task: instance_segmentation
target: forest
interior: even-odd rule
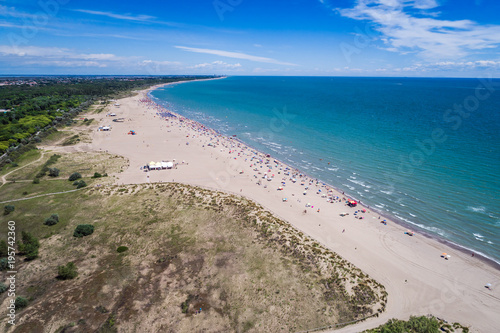
[[[44,133],[52,131],[58,126],[64,125],[76,115],[98,100],[106,100],[126,91],[141,89],[158,84],[187,80],[199,79],[204,77],[184,76],[167,76],[163,77],[48,77],[25,79],[4,79],[4,85],[0,86],[0,147],[0,154],[12,152],[23,146],[33,142],[39,142]]]

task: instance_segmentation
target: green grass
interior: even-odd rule
[[[55,132],[50,134],[42,140],[42,145],[53,145],[58,142],[62,141],[64,139],[69,137],[74,134],[74,132],[69,130],[59,130]]]
[[[0,190],[0,201],[4,201],[17,199],[35,196],[37,195],[51,193],[65,191],[76,189],[76,186],[72,186],[72,182],[70,182],[65,179],[51,179],[48,177],[44,177],[40,182],[40,184],[34,184],[30,181],[24,182],[6,183]],[[87,184],[91,183],[91,180],[86,180]],[[28,193],[23,195],[24,191]]]
[[[75,145],[80,142],[80,139],[78,134],[76,134],[64,140],[62,143],[63,146]]]
[[[51,167],[59,168],[60,172],[58,179],[66,179],[74,172],[79,172],[85,177],[92,177],[96,171],[102,174],[108,173],[109,174],[119,172],[126,164],[126,160],[118,156],[105,153],[81,153],[77,154],[59,153],[62,156]],[[38,162],[14,172],[7,177],[7,181],[22,181],[27,180],[32,181],[41,169],[43,165],[54,153],[50,152],[46,152],[44,158]],[[95,182],[103,184],[112,182],[112,177],[103,177],[95,180]],[[47,176],[41,177],[41,182],[49,180],[53,181],[54,179]],[[3,188],[0,191],[0,199],[4,197]],[[92,183],[85,179],[88,185]],[[31,189],[25,189],[30,193]],[[31,160],[36,160],[36,158],[31,158]],[[39,154],[39,151],[34,151]],[[10,183],[4,186],[11,185]]]
[[[45,324],[77,321],[81,309],[86,309],[85,327],[78,327],[82,331],[95,331],[106,326],[109,315],[95,311],[93,307],[102,306],[113,311],[116,329],[147,331],[155,321],[177,332],[189,332],[204,328],[217,331],[298,331],[355,319],[358,313],[350,310],[351,297],[339,288],[334,297],[330,297],[324,283],[331,270],[322,271],[321,265],[304,261],[270,231],[264,236],[259,225],[253,223],[249,216],[256,215],[265,223],[270,223],[267,230],[280,230],[281,238],[293,234],[307,244],[313,244],[284,222],[261,210],[258,205],[243,199],[176,184],[149,185],[113,186],[16,202],[16,209],[8,218],[15,220],[17,231],[28,230],[41,240],[40,259],[23,264],[18,277],[27,286],[54,285],[50,288],[39,287],[36,295],[21,286],[19,292],[33,297],[38,306],[19,314],[25,321],[18,329],[26,328],[33,324],[32,318],[40,318]],[[73,261],[80,272],[75,280],[54,282],[57,267]],[[92,224],[96,228],[92,235],[76,240],[72,235],[77,224]],[[43,224],[44,219],[54,213],[58,213],[60,222],[50,227]],[[117,253],[117,247],[127,245],[126,255]],[[203,315],[195,315],[195,310],[202,307]],[[214,197],[218,207],[210,205]],[[0,230],[0,237],[5,237],[5,230]],[[189,304],[180,305],[189,298]]]
[[[3,167],[0,171],[0,176],[2,176],[11,171],[18,168],[23,166],[36,160],[40,157],[42,151],[34,149],[25,153],[19,157],[16,161],[18,165],[17,167],[13,167],[12,164],[8,164]]]

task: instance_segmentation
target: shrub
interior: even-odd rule
[[[6,286],[4,283],[0,283],[0,294],[3,293],[8,290],[7,284]]]
[[[38,239],[33,236],[29,233],[22,231],[22,241],[18,242],[18,249],[20,254],[22,255],[26,255],[26,259],[28,260],[32,260],[38,257],[38,253],[39,243]]]
[[[90,235],[94,232],[94,227],[93,225],[85,224],[80,224],[82,225],[78,225],[75,230],[73,236],[78,238]]]
[[[40,179],[39,178],[35,178],[33,181],[33,184],[39,184],[40,183]]]
[[[7,257],[8,255],[8,248],[7,244],[5,240],[1,240],[0,243],[0,257]]]
[[[47,174],[51,177],[58,177],[59,175],[60,170],[56,168],[49,168],[49,171],[48,169],[49,174]]]
[[[97,172],[96,171],[92,177],[93,178],[99,178],[103,176],[99,173]]]
[[[44,224],[48,226],[51,226],[57,224],[59,222],[59,218],[58,214],[52,214],[50,217],[45,220]]]
[[[74,181],[78,179],[82,178],[81,174],[77,172],[74,173],[69,176],[69,181]]]
[[[58,266],[58,274],[57,278],[60,279],[64,280],[71,279],[75,278],[78,274],[77,269],[74,263],[69,261],[66,265],[62,265]]]
[[[15,210],[15,206],[11,205],[6,205],[4,208],[4,215],[8,215],[9,214]]]
[[[117,252],[120,253],[122,253],[128,250],[128,247],[124,246],[120,246],[117,248]]]
[[[21,309],[27,306],[28,304],[28,300],[26,298],[19,296],[15,298],[15,309]]]
[[[56,161],[62,156],[60,155],[55,154],[51,156],[47,162],[45,162],[41,169],[41,171],[37,173],[36,178],[40,178],[44,176],[45,176],[46,173],[50,171],[49,166],[56,163]]]
[[[0,271],[2,271],[7,270],[8,266],[8,262],[7,258],[1,258],[0,261]]]
[[[80,180],[76,187],[77,189],[82,188],[87,186],[86,182],[82,180]]]

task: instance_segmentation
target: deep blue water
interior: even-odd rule
[[[201,81],[172,85],[153,91],[152,96],[172,110],[229,135],[235,134],[250,145],[336,187],[382,213],[427,232],[500,261],[500,80],[398,78],[253,77],[231,77],[221,80]]]

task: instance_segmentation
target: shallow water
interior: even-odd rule
[[[500,80],[454,79],[283,77],[230,77],[222,80],[200,81],[172,85],[153,91],[152,96],[172,110],[229,135],[236,134],[242,141],[334,186],[382,213],[414,226],[414,230],[436,235],[500,262]]]

